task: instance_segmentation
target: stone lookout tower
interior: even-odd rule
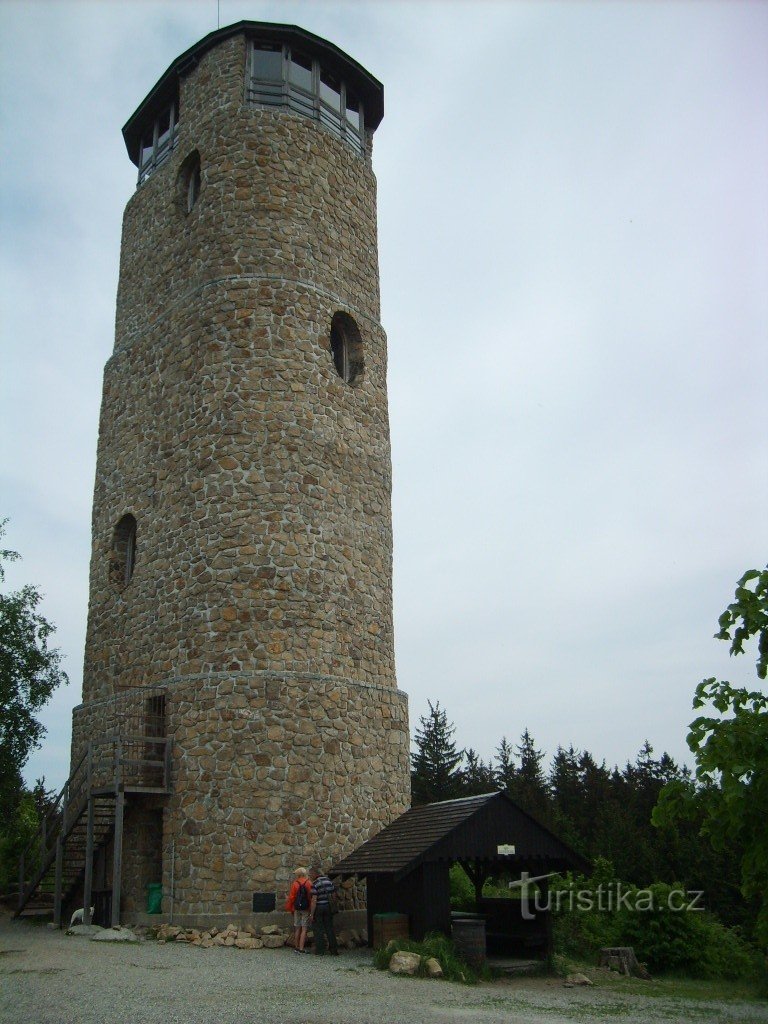
[[[397,817],[409,804],[407,701],[396,685],[392,625],[391,471],[386,382],[386,342],[379,315],[375,178],[371,166],[372,136],[384,113],[382,84],[336,46],[294,26],[244,22],[211,33],[173,62],[122,129],[129,156],[138,168],[138,187],[125,209],[113,354],[105,368],[94,501],[90,596],[82,704],[74,712],[70,819],[77,813],[81,825],[60,840],[61,903],[106,892],[113,920],[144,908],[147,884],[160,882],[177,915],[244,914],[277,906],[297,864],[338,859]]]

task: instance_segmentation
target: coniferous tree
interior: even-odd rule
[[[546,780],[542,767],[544,753],[536,747],[532,737],[526,727],[523,733],[517,751],[519,763],[514,784],[513,799],[526,811],[542,821],[549,820],[550,798]]]
[[[465,751],[466,765],[461,773],[462,793],[467,796],[480,795],[494,791],[497,787],[496,777],[493,767],[481,760],[473,749],[469,748]]]
[[[549,788],[552,806],[552,821],[554,830],[564,840],[579,851],[583,851],[583,839],[577,827],[584,795],[579,776],[579,755],[572,745],[567,750],[559,745],[554,755],[549,776]]]
[[[415,735],[416,751],[412,756],[412,806],[455,798],[461,794],[461,774],[460,767],[464,754],[463,750],[457,750],[453,737],[455,725],[448,722],[447,715],[438,702],[434,706],[428,701],[429,715],[420,717],[420,726]]]
[[[498,787],[512,798],[515,788],[515,783],[517,772],[514,761],[514,752],[506,737],[503,737],[496,751],[496,763],[495,774]]]

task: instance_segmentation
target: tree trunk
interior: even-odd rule
[[[639,963],[632,947],[605,947],[600,950],[599,966],[618,971],[626,976],[633,976],[646,980],[650,980],[650,975],[644,966]]]

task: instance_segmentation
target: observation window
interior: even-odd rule
[[[359,153],[365,152],[364,111],[359,98],[352,90],[347,88],[346,82],[326,68],[316,59],[286,45],[256,41],[252,48],[249,94],[251,102],[269,106],[286,106],[311,119],[320,122]]]
[[[139,183],[145,180],[168,158],[176,143],[178,122],[177,117],[177,103],[172,103],[162,111],[147,128],[141,140],[139,158]]]

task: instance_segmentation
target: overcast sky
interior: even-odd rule
[[[740,574],[768,558],[768,343],[768,3],[506,2],[267,3],[221,0],[221,25],[247,19],[294,23],[336,43],[385,83],[385,118],[375,137],[374,166],[378,178],[382,317],[389,341],[389,391],[394,473],[395,615],[399,686],[410,695],[411,728],[437,699],[457,726],[457,741],[490,758],[503,734],[515,743],[526,725],[547,755],[569,742],[615,764],[633,758],[644,740],[682,760],[694,686],[710,674],[755,686],[754,656],[729,662],[726,645],[711,638]],[[136,184],[119,129],[172,60],[217,25],[216,2],[54,2],[0,0],[0,59],[2,119],[0,298],[2,302],[0,516],[11,517],[5,544],[24,555],[6,582],[38,584],[71,680],[43,714],[49,738],[29,762],[27,776],[60,786],[67,775],[72,707],[79,702],[87,605],[91,507],[102,371],[112,349],[122,210]]]

